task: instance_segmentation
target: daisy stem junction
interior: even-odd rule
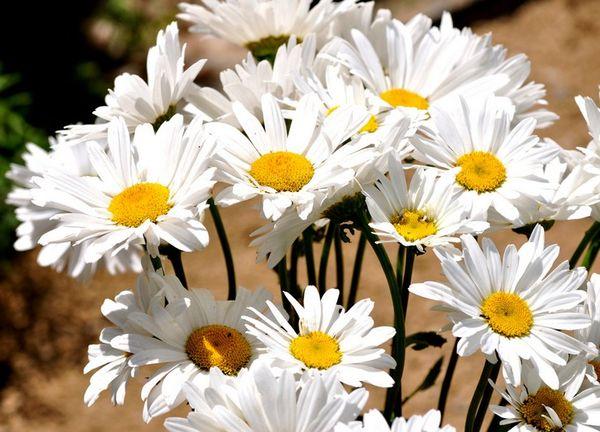
[[[314,234],[313,227],[311,226],[304,230],[303,235],[304,251],[307,269],[308,284],[315,286],[317,283],[317,279],[316,275],[314,258],[313,241]]]
[[[366,236],[363,232],[361,232],[359,240],[355,257],[354,264],[349,291],[346,308],[347,309],[351,308],[355,304],[359,285],[362,266],[367,241]]]
[[[319,292],[322,297],[326,289],[326,281],[328,261],[333,240],[334,232],[336,228],[332,221],[328,226],[324,241],[320,260],[318,280],[318,286]]]
[[[573,254],[569,262],[570,268],[573,269],[583,254],[588,245],[600,234],[600,222],[594,222],[590,228],[586,232]]]
[[[390,261],[389,257],[382,244],[378,242],[378,238],[371,230],[369,226],[369,220],[365,209],[359,213],[359,220],[361,228],[378,259],[386,277],[392,299],[394,311],[394,325],[396,332],[394,339],[392,350],[392,355],[397,363],[396,368],[390,372],[396,384],[387,391],[384,412],[384,416],[390,420],[394,417],[400,417],[402,414],[401,397],[402,392],[401,387],[401,381],[404,367],[405,349],[405,338],[404,315],[402,304],[402,298],[393,267]]]
[[[450,390],[453,377],[459,357],[457,352],[458,346],[459,338],[456,338],[454,345],[444,377],[441,387],[437,410],[440,411],[442,420],[443,418],[446,406],[447,400]]]
[[[479,409],[486,390],[489,385],[488,380],[491,376],[495,368],[499,366],[493,364],[486,360],[482,370],[480,378],[472,398],[468,411],[465,426],[465,432],[479,432],[480,428],[476,428],[476,420]]]
[[[232,253],[224,226],[217,206],[211,197],[208,201],[210,212],[213,219],[220,242],[224,257],[227,270],[228,284],[228,299],[233,301],[236,297],[236,284],[235,271]]]
[[[343,305],[344,293],[344,274],[343,251],[343,247],[341,237],[341,229],[338,225],[335,229],[334,236],[335,259],[336,265],[336,288],[340,291],[339,301],[338,299],[340,305]]]

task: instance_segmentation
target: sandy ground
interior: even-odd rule
[[[92,343],[105,323],[98,312],[103,298],[113,297],[118,291],[133,286],[135,276],[112,277],[101,273],[88,286],[81,286],[65,277],[36,266],[34,254],[24,254],[7,266],[6,275],[0,283],[0,369],[10,366],[11,376],[0,374],[0,384],[8,379],[9,384],[0,395],[0,432],[45,431],[49,432],[162,430],[162,418],[146,426],[142,423],[139,384],[129,386],[126,407],[113,408],[104,396],[93,408],[86,408],[81,400],[89,379],[82,374],[87,343]],[[600,2],[593,0],[542,0],[529,2],[510,16],[474,25],[478,33],[493,31],[495,42],[505,44],[512,53],[524,52],[532,59],[533,78],[548,85],[550,107],[562,116],[558,124],[542,132],[569,148],[585,145],[588,133],[572,99],[577,94],[597,95],[600,66],[600,23],[595,19],[600,13]],[[247,204],[222,211],[234,250],[239,284],[252,288],[264,286],[276,294],[278,289],[275,274],[264,264],[255,264],[255,251],[248,247],[249,235],[261,223],[252,206]],[[219,244],[215,241],[204,252],[186,256],[184,261],[192,286],[211,288],[222,299],[226,294],[226,281]],[[459,361],[452,392],[449,399],[446,419],[461,430],[469,401],[483,361],[479,354]],[[371,297],[376,302],[375,317],[378,324],[391,324],[392,312],[386,285],[374,255],[368,250],[359,297]],[[449,340],[443,349],[430,349],[420,352],[408,351],[404,387],[408,392],[417,385],[440,355],[447,359],[453,343],[451,336],[446,334]],[[447,322],[442,314],[429,311],[433,303],[412,297],[407,320],[407,332],[439,329]],[[590,221],[558,223],[548,234],[549,241],[562,244],[561,260],[568,258]],[[439,267],[433,254],[429,253],[417,260],[413,281],[441,280]],[[406,406],[406,414],[423,412],[437,404],[438,386],[416,396]],[[512,242],[523,243],[523,238],[509,232],[493,236],[500,246]],[[350,275],[355,246],[353,242],[346,251],[346,271]],[[374,390],[368,407],[378,407],[383,393]],[[403,4],[392,1],[387,4],[398,9]],[[183,407],[173,414],[183,415],[187,410]],[[211,238],[216,238],[210,221]]]

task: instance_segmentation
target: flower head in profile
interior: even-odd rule
[[[33,144],[27,144],[26,152],[22,155],[25,165],[12,164],[6,176],[15,183],[5,202],[16,207],[15,215],[20,224],[16,230],[17,238],[14,245],[16,251],[25,251],[34,249],[43,235],[59,227],[61,223],[54,219],[62,211],[57,208],[43,207],[35,204],[34,200],[39,188],[35,181],[50,169],[70,175],[89,175],[91,170],[89,159],[83,143],[71,145],[65,143],[60,137],[56,140],[51,139],[52,148],[49,152]],[[86,240],[76,246],[67,241],[48,244],[40,249],[37,259],[38,265],[51,267],[58,271],[64,271],[72,277],[82,281],[88,281],[95,273],[100,264],[112,274],[132,270],[138,274],[141,270],[140,258],[141,248],[135,246],[114,254],[104,254],[99,261],[91,263],[85,261],[84,253],[91,241]]]
[[[132,141],[124,120],[119,118],[110,123],[106,150],[96,142],[87,143],[87,153],[95,174],[91,176],[77,176],[57,170],[49,170],[39,180],[34,201],[36,205],[60,210],[54,218],[59,222],[57,227],[45,233],[39,240],[42,245],[68,242],[77,245],[87,242],[83,255],[85,262],[94,263],[107,253],[113,256],[124,250],[145,243],[151,255],[157,256],[160,243],[165,242],[183,251],[200,250],[208,244],[208,233],[199,218],[212,191],[214,170],[208,166],[215,142],[204,133],[202,122],[198,119],[185,127],[182,115],[175,115],[155,132],[150,124],[138,126]]]
[[[514,109],[505,98],[486,97],[469,99],[459,98],[457,109],[434,109],[430,110],[432,126],[423,129],[424,134],[414,137],[413,144],[415,148],[414,157],[421,162],[442,170],[452,177],[461,191],[460,200],[473,214],[486,216],[491,209],[505,220],[512,221],[519,218],[519,207],[526,203],[534,204],[550,186],[546,179],[541,176],[543,165],[555,157],[556,153],[549,152],[547,145],[540,145],[538,137],[534,135],[535,119],[527,118],[511,128]]]
[[[348,394],[340,383],[333,372],[321,375],[306,372],[299,383],[295,380],[294,374],[290,371],[282,371],[282,375],[276,376],[271,368],[259,360],[248,369],[241,372],[238,378],[234,380],[224,374],[216,368],[210,369],[208,386],[201,388],[187,384],[184,389],[186,396],[193,410],[186,418],[168,418],[165,423],[166,429],[171,432],[187,431],[192,432],[201,431],[228,432],[234,431],[289,432],[333,432],[335,425],[339,422],[348,422],[356,419],[367,401],[368,393],[365,389],[357,389]]]
[[[288,133],[282,111],[272,95],[263,95],[262,100],[264,126],[240,104],[234,104],[234,111],[246,135],[229,125],[217,123],[206,125],[216,137],[218,149],[215,158],[219,180],[230,185],[217,196],[217,202],[222,205],[232,205],[259,196],[262,200],[262,214],[269,219],[276,220],[289,208],[294,208],[301,218],[306,218],[318,200],[323,198],[328,190],[338,185],[344,185],[354,178],[355,172],[354,168],[363,164],[373,156],[367,146],[346,141],[357,132],[367,119],[365,113],[350,108],[337,110],[321,123],[318,119],[318,98],[314,95],[305,96],[294,111]]]
[[[523,369],[522,386],[516,386],[508,383],[505,392],[496,389],[508,403],[508,406],[490,406],[491,411],[503,419],[500,424],[510,427],[509,432],[536,431],[540,432],[561,431],[600,431],[600,423],[598,415],[600,411],[600,385],[585,389],[581,387],[585,373],[585,364],[580,358],[576,357],[556,371],[560,384],[555,388],[547,386],[540,378],[535,370],[528,368]]]
[[[470,216],[458,200],[456,186],[447,178],[439,177],[436,170],[425,168],[416,168],[408,188],[406,182],[404,168],[401,162],[391,155],[388,165],[389,169],[389,178],[382,173],[374,185],[365,186],[366,201],[372,220],[370,226],[383,242],[398,242],[405,246],[415,246],[422,252],[425,246],[432,247],[446,245],[450,242],[457,242],[460,234],[468,233],[479,234],[488,228],[489,224],[485,221],[469,220]]]
[[[392,338],[396,331],[391,327],[373,327],[374,322],[370,315],[375,303],[365,298],[346,311],[337,304],[339,293],[338,289],[328,289],[321,299],[315,286],[308,286],[304,291],[303,306],[287,293],[285,294],[297,313],[299,320],[299,329],[294,329],[283,315],[275,310],[269,301],[269,304],[274,320],[251,308],[254,316],[245,316],[248,332],[261,341],[264,345],[262,358],[269,360],[274,367],[285,369],[298,374],[306,370],[335,371],[340,382],[356,387],[361,386],[363,382],[382,387],[392,387],[393,381],[386,370],[395,367],[396,363],[383,349],[378,347]]]
[[[551,267],[558,255],[560,248],[556,245],[544,247],[544,229],[539,225],[534,228],[530,238],[519,250],[512,244],[507,247],[502,258],[491,240],[484,238],[482,248],[471,235],[462,235],[462,261],[456,261],[454,253],[443,250],[435,251],[441,263],[442,270],[449,283],[428,282],[411,284],[410,291],[414,294],[444,303],[442,310],[448,312],[454,337],[460,338],[457,349],[460,356],[468,356],[480,350],[492,361],[501,360],[506,380],[516,386],[520,384],[522,366],[524,362],[531,364],[544,382],[553,389],[559,388],[559,380],[554,367],[566,365],[565,355],[590,350],[587,346],[562,331],[583,329],[590,325],[590,318],[576,308],[585,300],[585,292],[579,289],[584,282],[587,274],[584,268],[570,269],[566,261],[551,271]]]
[[[210,368],[216,368],[226,375],[234,378],[244,369],[248,368],[259,355],[260,341],[246,331],[241,316],[248,306],[267,313],[266,301],[272,297],[267,291],[261,289],[254,292],[239,287],[235,301],[216,301],[209,289],[185,289],[176,277],[151,274],[153,282],[159,286],[167,302],[153,303],[148,313],[135,311],[128,315],[128,320],[142,328],[143,332],[132,332],[118,336],[111,341],[112,347],[131,353],[128,362],[129,366],[137,368],[156,364],[162,366],[152,374],[142,389],[142,398],[145,402],[143,415],[146,421],[163,414],[183,403],[186,397],[183,391],[185,383],[193,383],[202,389],[208,385]]]
[[[337,4],[330,0],[321,1],[311,8],[311,0],[228,0],[216,2],[202,0],[203,5],[181,2],[179,6],[182,11],[178,17],[192,23],[191,31],[215,36],[246,48],[259,60],[272,60],[279,47],[286,44],[292,35],[300,41],[314,32],[321,40],[329,38],[336,18],[341,14],[357,7],[354,0],[345,0]]]
[[[338,424],[335,429],[335,432],[456,432],[455,428],[448,425],[441,427],[441,415],[439,411],[435,410],[430,410],[424,415],[414,415],[407,419],[401,417],[395,418],[390,427],[385,418],[380,411],[375,410],[371,410],[364,414],[362,422],[351,422],[347,424]]]
[[[98,107],[93,113],[99,121],[95,124],[71,125],[61,132],[69,141],[76,140],[82,141],[91,139],[100,140],[106,138],[110,121],[119,117],[123,119],[129,131],[133,133],[137,126],[147,123],[152,124],[155,130],[177,113],[185,114],[187,122],[196,115],[208,121],[209,117],[188,103],[188,99],[197,91],[194,81],[207,60],[201,59],[184,70],[185,45],[180,45],[178,25],[174,22],[158,33],[156,45],[149,50],[147,58],[147,82],[137,75],[126,73],[119,75],[115,80],[114,87],[105,98],[106,105]]]

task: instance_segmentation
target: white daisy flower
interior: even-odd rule
[[[184,58],[186,45],[180,45],[178,25],[174,22],[158,33],[156,45],[149,50],[147,60],[147,82],[137,75],[126,73],[120,75],[115,79],[114,90],[110,90],[105,99],[106,105],[97,108],[94,113],[99,122],[95,124],[71,125],[61,132],[68,140],[77,140],[102,139],[106,137],[110,121],[118,117],[123,118],[129,131],[133,133],[137,126],[146,123],[151,123],[156,131],[164,122],[177,113],[185,113],[188,121],[195,116],[199,116],[206,120],[210,119],[198,109],[186,102],[195,92],[197,87],[193,83],[207,60],[201,59],[184,70]]]
[[[7,197],[7,203],[16,206],[15,215],[20,224],[16,230],[17,238],[14,246],[17,251],[33,250],[38,244],[39,239],[46,233],[57,228],[61,224],[52,218],[61,212],[57,209],[37,206],[33,202],[37,187],[34,180],[48,170],[53,169],[76,175],[86,175],[89,170],[89,162],[82,144],[70,145],[51,139],[53,149],[48,152],[34,144],[27,144],[23,158],[25,165],[12,164],[6,175],[15,185]],[[66,271],[70,276],[82,281],[88,281],[93,275],[101,262],[111,274],[131,270],[139,273],[141,271],[140,250],[136,247],[121,251],[113,256],[105,254],[98,263],[87,263],[84,259],[84,252],[89,242],[74,246],[68,241],[44,245],[38,254],[37,261],[40,266],[49,266],[58,271]]]
[[[262,289],[252,292],[239,287],[235,301],[216,301],[210,291],[203,289],[185,289],[176,277],[151,275],[161,287],[168,303],[153,304],[149,313],[132,312],[128,319],[144,329],[145,333],[134,332],[114,338],[111,343],[114,348],[132,353],[127,364],[132,367],[151,365],[162,365],[142,388],[142,398],[145,402],[144,409],[144,419],[148,421],[173,409],[186,399],[182,388],[187,381],[203,388],[208,385],[210,368],[216,367],[228,376],[235,376],[243,369],[248,367],[257,357],[261,342],[245,331],[241,316],[248,306],[267,313],[266,301],[271,298],[271,294]]]
[[[311,8],[311,0],[228,0],[220,1],[202,0],[203,5],[180,3],[179,7],[183,11],[177,17],[192,23],[191,31],[215,36],[246,48],[259,60],[271,60],[279,47],[286,44],[291,35],[300,40],[313,33],[323,40],[329,39],[333,23],[340,14],[355,7],[355,0],[345,0],[337,4],[330,0],[321,1]]]
[[[397,20],[385,24],[385,32],[379,25],[373,33],[367,34],[355,29],[351,31],[352,43],[340,39],[336,39],[323,48],[323,55],[346,66],[352,74],[361,78],[368,89],[379,96],[379,103],[390,108],[408,108],[426,111],[430,108],[444,103],[450,97],[458,94],[473,95],[490,93],[506,85],[508,79],[506,75],[493,73],[494,63],[494,54],[492,50],[480,51],[466,59],[465,55],[469,54],[469,37],[452,28],[449,16],[445,14],[441,29],[431,27],[431,21],[421,15],[405,25]]]
[[[600,355],[597,350],[600,350],[600,275],[595,273],[591,275],[590,279],[587,283],[587,295],[583,310],[591,318],[591,326],[587,328],[576,331],[575,336],[578,340],[596,350],[596,352],[588,353],[586,357],[587,363],[587,378],[593,384],[598,384],[600,380]]]
[[[212,118],[219,121],[223,121],[239,128],[239,124],[233,113],[232,104],[236,102],[240,103],[257,118],[262,121],[263,115],[261,104],[261,97],[265,94],[270,94],[279,99],[295,100],[297,96],[294,85],[294,77],[303,69],[312,67],[315,56],[315,37],[309,36],[299,45],[293,36],[286,44],[279,47],[272,63],[266,60],[256,61],[249,53],[246,59],[232,69],[228,69],[220,73],[220,79],[225,95],[211,87],[197,87],[196,91],[190,96],[189,100]]]
[[[257,318],[245,316],[247,331],[261,341],[265,347],[261,356],[271,362],[273,367],[284,369],[298,374],[306,370],[335,371],[340,382],[359,388],[363,382],[382,387],[390,387],[395,383],[386,370],[396,367],[396,361],[381,348],[376,348],[391,339],[395,333],[394,327],[373,327],[374,322],[370,315],[375,303],[368,299],[359,301],[347,311],[337,304],[340,290],[328,289],[321,299],[317,288],[309,285],[304,291],[304,306],[300,305],[290,294],[284,293],[295,310],[299,319],[299,330],[292,328],[285,317],[276,311],[270,301],[268,303],[274,317],[274,321],[254,308],[250,308]]]
[[[223,432],[333,432],[335,424],[339,421],[346,422],[353,420],[357,417],[364,406],[368,397],[368,392],[364,389],[356,389],[348,394],[336,379],[335,373],[321,374],[304,373],[299,387],[292,372],[283,370],[281,376],[275,376],[270,368],[261,361],[257,361],[247,370],[241,372],[238,378],[234,380],[224,375],[216,368],[211,369],[209,376],[209,385],[205,388],[199,388],[193,385],[186,385],[184,390],[193,410],[186,418],[168,418],[165,423],[166,429],[171,432],[191,432],[202,431]]]
[[[403,165],[399,159],[389,156],[389,179],[384,173],[380,174],[376,184],[364,186],[366,201],[372,220],[370,226],[383,242],[396,242],[406,246],[416,246],[422,253],[425,247],[436,247],[459,241],[457,236],[465,233],[480,234],[490,226],[486,221],[470,220],[468,214],[457,198],[458,192],[453,182],[447,177],[439,177],[435,169],[417,168],[412,177],[409,188],[407,187]]]
[[[455,428],[448,425],[441,427],[441,415],[439,411],[435,410],[430,410],[424,415],[413,415],[408,420],[402,417],[396,418],[390,427],[380,411],[375,410],[371,410],[363,415],[363,422],[352,422],[345,425],[340,423],[335,428],[335,432],[456,432]]]
[[[579,148],[581,155],[576,162],[584,167],[585,171],[596,178],[600,175],[600,107],[598,107],[592,98],[579,96],[575,100],[586,122],[591,139],[586,148]],[[592,211],[591,215],[594,220],[600,221],[600,204],[592,205]]]
[[[510,432],[544,432],[551,431],[584,432],[600,431],[600,386],[596,386],[583,390],[581,386],[585,372],[584,364],[577,357],[566,365],[558,369],[559,384],[558,388],[552,388],[544,384],[535,371],[528,369],[523,369],[523,386],[517,387],[507,383],[506,392],[500,392],[509,405],[505,406],[491,406],[491,411],[502,418],[501,425],[511,425]]]
[[[491,240],[484,239],[482,249],[471,235],[462,235],[463,260],[458,263],[453,253],[443,250],[436,251],[449,285],[436,282],[414,283],[409,289],[414,294],[445,303],[440,309],[449,313],[453,336],[460,338],[457,349],[459,355],[468,356],[480,349],[492,363],[499,357],[502,362],[505,378],[514,385],[519,385],[523,360],[533,365],[543,381],[556,390],[559,384],[558,377],[552,365],[565,366],[564,354],[577,354],[590,348],[560,330],[584,329],[590,325],[589,317],[575,309],[585,300],[585,292],[579,289],[584,282],[587,274],[584,268],[569,270],[568,262],[564,262],[552,271],[551,267],[559,252],[559,247],[555,245],[544,247],[544,229],[538,225],[533,231],[530,238],[518,251],[513,244],[507,247],[502,258]]]
[[[430,109],[432,128],[423,127],[422,134],[416,135],[412,141],[415,159],[444,171],[455,180],[461,191],[460,201],[475,214],[487,215],[489,208],[494,210],[503,218],[511,222],[519,218],[518,204],[523,204],[528,197],[532,201],[537,200],[550,186],[543,176],[543,165],[556,156],[544,145],[539,145],[539,138],[533,134],[536,121],[530,118],[523,120],[513,128],[510,125],[515,111],[506,98],[487,97],[470,99],[458,98],[458,109],[440,109],[434,108]]]
[[[87,406],[93,405],[103,391],[110,390],[112,404],[123,405],[128,381],[139,374],[139,369],[131,367],[128,363],[131,353],[111,346],[112,340],[119,336],[133,332],[140,335],[152,336],[142,328],[127,318],[133,313],[147,313],[153,303],[164,304],[164,296],[159,294],[161,285],[147,275],[154,272],[148,256],[143,258],[144,272],[138,276],[135,289],[120,292],[113,300],[106,299],[101,308],[102,314],[115,326],[103,328],[99,338],[101,343],[89,345],[88,350],[88,363],[84,369],[84,374],[96,369],[90,380],[90,384],[85,393],[84,400]]]
[[[357,132],[367,119],[366,113],[349,108],[336,110],[321,125],[318,121],[318,97],[311,95],[303,97],[294,113],[288,133],[281,109],[271,95],[263,95],[262,100],[264,126],[239,103],[235,103],[233,110],[246,135],[229,125],[214,123],[206,126],[216,137],[218,148],[215,158],[219,179],[230,185],[216,197],[220,205],[229,206],[258,196],[262,197],[262,213],[266,218],[276,220],[289,208],[294,207],[302,218],[306,218],[318,200],[333,186],[347,184],[355,175],[354,168],[369,160],[370,154],[365,145],[360,146],[354,143],[344,144],[346,140]]]
[[[188,127],[184,127],[182,115],[176,115],[154,132],[151,125],[147,124],[137,127],[132,142],[124,120],[118,119],[111,121],[108,132],[108,146],[106,152],[96,141],[87,144],[90,161],[97,175],[84,177],[71,175],[55,170],[46,172],[43,178],[36,180],[39,186],[34,200],[34,204],[61,210],[54,218],[59,222],[59,226],[42,235],[40,244],[71,242],[76,245],[89,240],[83,255],[86,262],[93,263],[109,252],[112,256],[135,245],[146,244],[151,255],[156,256],[159,244],[163,241],[183,251],[200,250],[208,244],[208,232],[199,219],[214,184],[214,168],[209,168],[209,162],[215,143],[204,131],[201,120],[196,119]]]

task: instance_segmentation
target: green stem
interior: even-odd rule
[[[588,245],[600,232],[600,222],[594,222],[591,227],[587,230],[575,251],[569,261],[570,267],[571,269],[575,267]]]
[[[393,267],[385,250],[382,244],[378,243],[378,238],[371,230],[366,212],[364,210],[359,213],[359,220],[361,228],[378,259],[386,277],[392,299],[394,311],[394,325],[396,332],[393,343],[392,354],[397,363],[396,368],[390,371],[395,384],[392,388],[388,390],[384,412],[385,417],[390,420],[395,416],[399,417],[402,413],[401,398],[401,381],[404,367],[405,347],[405,338],[404,315],[402,304],[402,300]]]
[[[600,249],[600,238],[595,238],[591,243],[585,256],[582,262],[582,266],[584,266],[588,271],[591,269]]]
[[[490,400],[494,390],[491,385],[487,385],[483,393],[482,397],[475,420],[475,425],[474,430],[478,431],[481,430],[482,425],[489,407]],[[490,379],[495,383],[497,379],[500,369],[501,363],[499,360],[494,366],[492,370],[490,375]]]
[[[398,286],[402,286],[403,274],[404,269],[405,253],[406,249],[403,245],[399,244],[396,263],[396,277]]]
[[[336,264],[336,278],[337,288],[339,291],[339,296],[338,303],[343,306],[344,292],[344,272],[343,251],[342,242],[340,234],[340,228],[336,227],[334,235],[335,260]]]
[[[456,338],[455,342],[445,374],[442,384],[439,397],[437,410],[440,411],[442,419],[443,419],[444,414],[450,390],[453,377],[455,371],[459,356],[457,351],[459,339]]]
[[[319,292],[322,297],[326,289],[326,283],[327,269],[330,252],[336,226],[331,222],[328,227],[324,241],[320,260],[318,282],[318,286]]]
[[[175,274],[183,286],[184,288],[188,289],[188,285],[182,261],[182,251],[174,247],[170,246],[166,251],[166,256],[170,261],[172,265]]]
[[[288,275],[285,255],[281,260],[276,266],[279,279],[282,303],[287,313],[291,318],[292,311],[292,307],[290,303],[284,294],[284,292],[289,292],[288,280]]]
[[[315,267],[313,245],[313,230],[312,226],[304,230],[303,235],[303,240],[305,257],[306,261],[308,281],[308,285],[316,285],[317,281]]]
[[[301,247],[298,241],[299,240],[295,240],[291,247],[291,251],[289,277],[289,284],[295,296],[299,291],[298,280],[298,263],[300,252]]]
[[[359,285],[362,266],[367,241],[366,236],[363,232],[361,232],[355,258],[350,287],[347,302],[346,309],[350,308],[355,304]]]
[[[495,366],[495,365],[486,360],[480,378],[474,393],[468,410],[465,427],[465,432],[479,432],[479,429],[475,429],[475,424],[476,418],[481,401],[487,386],[489,386],[488,380]]]
[[[499,415],[494,415],[487,430],[487,432],[497,432],[500,426],[500,422],[502,419]],[[506,406],[508,402],[502,396],[498,404],[498,405],[502,406]]]
[[[212,198],[211,197],[208,201],[210,212],[213,219],[220,242],[224,257],[227,271],[228,283],[228,300],[234,300],[236,297],[236,290],[237,292],[235,273],[234,262],[226,232],[219,211]]]
[[[412,276],[415,258],[416,256],[416,247],[408,247],[406,251],[406,256],[404,269],[404,273],[401,290],[402,296],[403,308],[405,319],[407,315],[408,302],[409,298],[409,291],[408,289],[411,283]]]

